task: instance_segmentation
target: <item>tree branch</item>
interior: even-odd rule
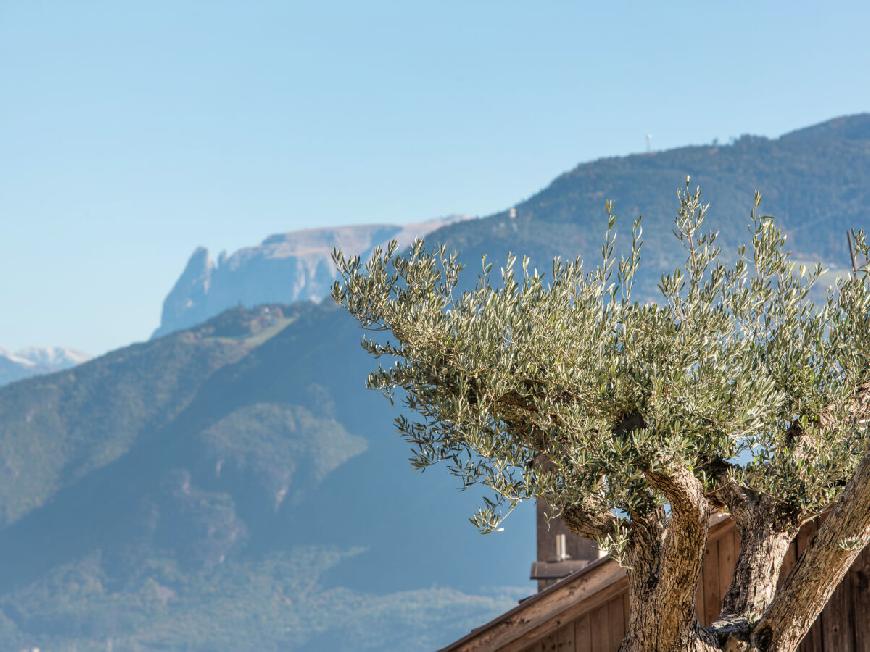
[[[759,649],[768,652],[793,650],[807,632],[858,555],[870,540],[870,451],[864,455],[855,474],[835,503],[820,527],[813,544],[802,556],[755,629],[754,638]]]
[[[721,485],[715,496],[726,505],[734,521],[740,538],[740,547],[733,577],[723,601],[721,616],[723,620],[749,622],[757,619],[767,608],[773,599],[782,563],[792,540],[797,533],[799,524],[796,519],[781,511],[770,496],[762,495],[733,481],[727,481]]]
[[[757,619],[767,608],[773,600],[782,565],[790,545],[796,534],[796,528],[781,529],[773,524],[764,511],[759,510],[756,518],[746,525],[736,523],[740,539],[740,548],[732,580],[723,600],[721,614],[724,619],[738,618],[748,622]]]
[[[610,513],[593,509],[586,505],[579,504],[564,508],[561,517],[571,531],[581,536],[595,540],[601,539],[614,533],[619,521],[617,517]]]

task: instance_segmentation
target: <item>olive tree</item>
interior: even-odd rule
[[[367,330],[384,333],[362,340],[369,353],[388,362],[369,375],[369,386],[399,397],[417,418],[397,417],[397,428],[412,446],[415,467],[445,463],[464,485],[481,484],[490,490],[473,523],[490,532],[519,502],[540,497],[578,534],[593,539],[627,569],[632,610],[622,650],[794,650],[870,537],[870,267],[857,263],[828,290],[826,301],[809,294],[825,271],[797,266],[785,249],[785,237],[772,218],[759,214],[760,196],[756,194],[745,245],[726,257],[704,224],[708,207],[688,184],[679,196],[674,233],[685,251],[685,263],[659,281],[660,301],[641,302],[631,296],[642,247],[640,218],[633,223],[631,247],[617,257],[612,203],[600,262],[588,269],[581,260],[555,261],[546,276],[510,256],[497,275],[486,261],[474,289],[458,291],[461,264],[443,247],[430,252],[420,240],[404,254],[393,244],[364,261],[334,252],[340,275],[332,294]],[[711,517],[726,512],[735,520],[741,543],[735,574],[717,622],[705,629],[695,619],[694,602]],[[814,541],[778,589],[777,580],[790,542],[805,522],[822,516]],[[869,250],[862,231],[852,234],[860,263]]]

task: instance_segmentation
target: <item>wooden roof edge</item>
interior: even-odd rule
[[[612,581],[603,586],[587,597],[578,601],[573,601],[563,610],[541,621],[532,627],[524,629],[506,643],[499,643],[497,648],[498,652],[522,652],[545,637],[554,633],[562,627],[589,613],[618,596],[622,596],[626,592],[628,585],[628,578],[626,573],[622,572]]]
[[[575,606],[623,579],[626,571],[608,556],[590,563],[541,591],[523,600],[515,607],[475,629],[456,641],[440,650],[440,652],[480,652],[504,647],[534,631],[539,630],[542,624],[570,610]],[[719,534],[731,523],[729,514],[719,512],[711,517],[709,536]]]
[[[606,557],[595,561],[539,592],[525,599],[515,607],[483,625],[441,650],[441,652],[470,652],[474,650],[491,649],[492,644],[504,645],[521,636],[527,631],[533,629],[542,622],[557,615],[577,602],[592,595],[599,590],[620,579],[625,571],[612,559]]]

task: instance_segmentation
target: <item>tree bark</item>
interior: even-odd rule
[[[786,531],[775,531],[760,523],[756,529],[738,527],[740,538],[740,549],[733,578],[723,601],[721,613],[721,620],[753,622],[761,616],[773,600],[782,564],[796,532],[792,530]]]
[[[621,652],[646,652],[707,651],[716,649],[696,624],[694,598],[701,571],[711,512],[700,482],[688,471],[680,470],[670,475],[648,473],[651,483],[665,495],[671,506],[670,516],[660,512],[645,519],[633,519],[628,557],[630,603],[644,607],[632,609],[627,634],[620,648]]]
[[[586,538],[596,540],[607,536],[615,531],[618,519],[611,514],[597,509],[593,506],[581,504],[576,504],[564,508],[560,516],[571,531]]]
[[[725,493],[725,499],[740,537],[740,549],[731,583],[724,597],[721,612],[721,620],[730,621],[756,622],[773,601],[782,565],[791,543],[799,529],[797,521],[782,515],[770,499],[740,487],[730,487]]]
[[[870,542],[870,453],[866,453],[853,477],[837,500],[820,527],[812,545],[801,557],[753,632],[753,644],[762,652],[792,652],[803,638],[860,552]]]

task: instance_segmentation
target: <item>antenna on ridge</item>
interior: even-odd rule
[[[857,274],[857,268],[855,250],[852,239],[851,232],[847,230],[846,234],[847,236],[847,242],[851,261],[852,271],[855,274]]]
[[[649,133],[647,133],[645,138],[646,140],[646,151],[647,153],[651,153],[652,149],[652,139],[653,135]]]

